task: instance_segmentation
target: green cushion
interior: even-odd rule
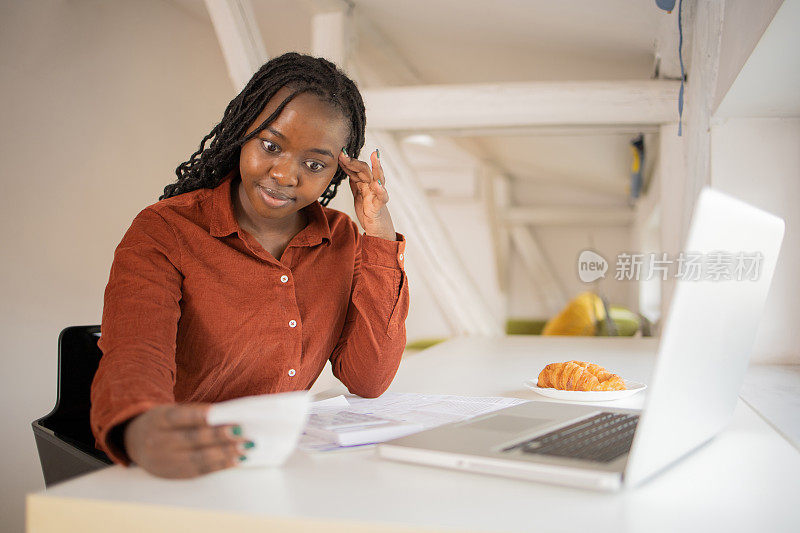
[[[511,318],[506,321],[506,334],[511,335],[540,335],[547,320]]]
[[[445,338],[422,338],[424,339],[419,339],[407,344],[405,349],[412,350],[423,350],[445,341],[449,339]]]
[[[639,329],[641,325],[640,319],[638,315],[623,307],[611,305],[609,311],[610,315],[616,326],[618,336],[633,336]],[[605,321],[600,321],[598,325],[598,336],[607,336],[608,333]]]

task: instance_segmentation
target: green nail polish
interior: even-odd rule
[[[248,441],[244,443],[244,448],[247,449],[253,448],[255,445],[255,443],[251,441]]]
[[[242,434],[242,430],[240,426],[237,425],[232,428],[232,433],[237,436],[241,435]]]
[[[349,155],[344,147],[343,146],[342,151],[349,159]]]
[[[382,184],[382,183],[380,179],[377,179],[378,182],[381,186]]]
[[[377,159],[380,159],[380,153],[378,148],[376,148]]]
[[[239,457],[239,461],[241,462],[246,460],[247,458],[247,457],[243,455]]]

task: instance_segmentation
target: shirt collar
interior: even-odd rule
[[[217,187],[212,190],[212,209],[210,227],[210,235],[217,237],[223,237],[237,232],[240,228],[233,211],[232,190],[233,184],[239,179],[234,170],[225,177]],[[326,241],[329,246],[331,239],[331,232],[327,217],[318,199],[301,210],[308,216],[308,224],[295,238],[293,244],[304,246],[312,246]]]

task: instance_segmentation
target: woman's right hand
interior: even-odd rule
[[[211,404],[194,403],[157,406],[133,418],[125,427],[123,436],[125,449],[132,461],[153,475],[165,478],[190,478],[234,466],[245,456],[245,450],[253,445],[235,433],[236,426],[229,425],[211,426],[206,423],[206,415]]]

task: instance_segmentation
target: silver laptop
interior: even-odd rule
[[[642,411],[557,403],[531,401],[467,421],[443,426],[378,445],[378,455],[390,459],[608,491],[637,485],[677,461],[719,433],[731,420],[773,274],[784,233],[784,220],[710,188],[704,188],[698,198],[684,251],[708,258],[717,253],[748,254],[750,270],[721,280],[678,278],[658,350],[655,367]]]

